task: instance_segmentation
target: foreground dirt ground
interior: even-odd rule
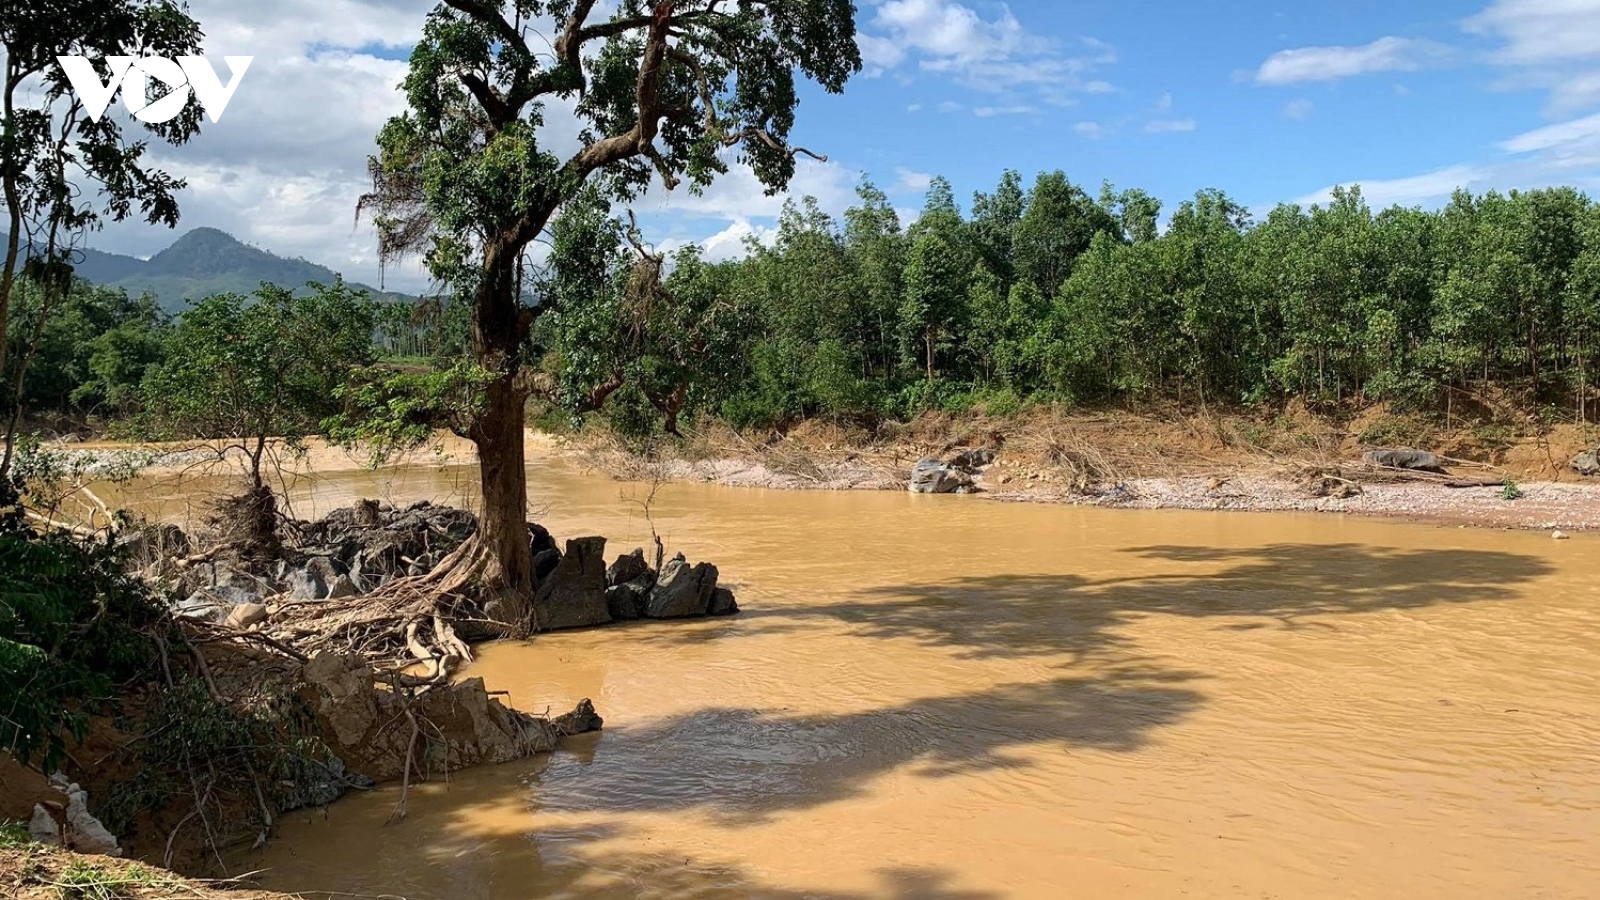
[[[0,846],[0,897],[23,900],[76,900],[89,897],[95,900],[247,900],[296,900],[289,895],[243,888],[237,882],[210,882],[187,879],[162,869],[127,860],[76,854],[35,844]]]

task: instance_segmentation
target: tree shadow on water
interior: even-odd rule
[[[856,635],[882,639],[903,639],[951,649],[964,658],[1005,658],[1060,655],[1069,660],[1105,657],[1130,645],[1117,628],[1137,618],[1152,615],[1243,620],[1219,626],[1232,630],[1275,627],[1328,626],[1343,616],[1510,599],[1552,569],[1540,558],[1499,551],[1389,548],[1350,544],[1279,544],[1247,548],[1153,546],[1123,551],[1141,560],[1169,563],[1161,569],[1204,564],[1203,572],[1164,571],[1094,580],[1076,575],[981,575],[928,585],[896,585],[865,590],[846,602],[789,608],[773,614],[777,620],[838,620],[850,624]]]
[[[534,791],[541,808],[569,812],[700,809],[730,824],[759,822],[780,811],[818,807],[865,793],[873,779],[902,769],[923,777],[938,778],[1037,765],[1040,753],[1064,756],[1078,749],[1125,752],[1143,747],[1150,731],[1179,721],[1199,705],[1202,695],[1186,685],[1196,676],[1188,673],[1128,666],[1098,676],[1006,684],[955,696],[921,699],[868,710],[837,713],[796,714],[781,710],[718,708],[699,710],[649,725],[609,727],[597,736],[593,754],[555,755]]]
[[[796,715],[783,710],[708,708],[645,726],[620,725],[600,736],[591,770],[576,778],[571,765],[552,768],[536,793],[549,807],[570,810],[701,809],[730,820],[760,820],[779,811],[815,807],[860,794],[880,775],[901,770],[936,777],[1037,764],[1040,753],[1069,753],[1079,748],[1126,753],[1146,745],[1152,732],[1190,716],[1205,700],[1194,686],[1205,674],[1161,668],[1142,656],[1122,625],[1154,615],[1217,619],[1221,629],[1335,627],[1340,617],[1507,599],[1550,570],[1539,558],[1505,552],[1334,545],[1278,544],[1248,548],[1153,546],[1124,551],[1150,573],[1094,580],[1078,575],[1005,575],[974,577],[933,584],[865,589],[846,601],[777,608],[760,617],[730,624],[726,636],[781,633],[802,641],[810,624],[842,621],[853,636],[937,646],[959,660],[1058,658],[1064,666],[1093,663],[1087,674],[996,686],[959,695],[915,700],[865,712]]]

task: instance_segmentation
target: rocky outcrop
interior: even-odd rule
[[[932,494],[967,493],[974,490],[972,477],[969,473],[947,465],[932,457],[924,457],[917,462],[912,469],[908,488],[912,493]]]
[[[476,519],[470,512],[421,502],[401,509],[366,500],[354,507],[336,510],[320,521],[291,524],[278,561],[263,564],[258,560],[232,560],[220,556],[192,565],[177,564],[172,557],[158,558],[141,571],[164,581],[177,615],[249,629],[268,621],[285,603],[310,603],[359,596],[401,577],[427,573],[476,531]],[[539,586],[534,601],[536,630],[546,631],[588,627],[643,618],[677,618],[737,612],[737,603],[727,589],[712,602],[718,587],[715,566],[676,566],[660,580],[639,548],[606,566],[604,537],[587,537],[566,541],[564,553],[548,530],[530,522],[529,539]],[[181,530],[153,532],[137,546],[189,546]]]
[[[587,537],[566,541],[566,552],[547,576],[542,578],[534,602],[536,630],[544,631],[577,628],[605,624],[612,620],[607,601],[607,569],[604,557],[605,537]]]
[[[1572,469],[1582,476],[1589,477],[1600,476],[1600,448],[1576,455],[1571,464]]]
[[[408,753],[427,759],[430,767],[448,772],[478,764],[506,762],[553,750],[562,737],[601,729],[603,722],[586,699],[570,713],[552,720],[511,709],[489,694],[481,677],[432,686],[412,697],[374,687],[374,669],[360,658],[323,652],[316,655],[302,668],[300,696],[315,716],[329,749],[351,769],[378,781],[398,779],[404,774]]]
[[[717,589],[718,569],[706,561],[691,567],[681,553],[664,564],[655,585],[650,592],[643,614],[645,618],[664,619],[704,616],[709,614],[713,595]]]
[[[1444,472],[1444,461],[1434,453],[1411,449],[1381,449],[1366,452],[1363,456],[1363,460],[1370,465],[1392,468],[1440,473]]]

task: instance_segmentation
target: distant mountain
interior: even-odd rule
[[[123,288],[131,295],[152,294],[166,312],[181,312],[189,302],[219,293],[251,293],[263,282],[302,291],[308,283],[331,284],[339,277],[332,269],[301,259],[289,259],[243,243],[224,231],[204,227],[191,230],[148,260],[90,249],[82,251],[82,258],[75,268],[79,276],[92,283]],[[408,301],[415,298],[353,282],[349,286],[366,290],[376,298],[393,301]]]

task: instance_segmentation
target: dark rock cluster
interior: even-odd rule
[[[317,602],[366,594],[398,578],[426,574],[475,533],[478,521],[471,512],[422,501],[400,509],[366,501],[354,507],[336,510],[316,522],[289,523],[280,558],[268,564],[245,565],[221,555],[192,564],[178,564],[191,545],[181,530],[169,525],[153,526],[125,537],[133,564],[163,581],[178,614],[247,627],[268,617],[266,602]],[[717,567],[704,562],[691,566],[681,554],[664,562],[657,573],[639,548],[607,565],[604,537],[582,537],[565,541],[564,551],[545,527],[530,522],[529,538],[539,585],[534,602],[537,630],[544,631],[586,627],[639,619],[671,619],[737,613],[733,592],[719,585]]]

